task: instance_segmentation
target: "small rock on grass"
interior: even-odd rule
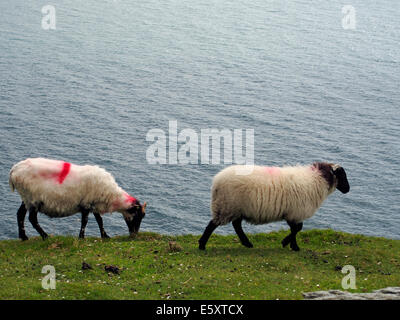
[[[183,250],[182,246],[177,243],[174,241],[169,241],[169,251],[172,252],[178,252]]]

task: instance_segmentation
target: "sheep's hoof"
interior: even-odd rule
[[[205,244],[199,244],[199,250],[205,250],[206,248]]]
[[[292,250],[298,252],[296,251],[300,251],[300,249],[297,244],[291,244],[290,246]]]
[[[253,248],[253,244],[250,242],[246,242],[248,243],[243,243],[244,246],[248,248]]]
[[[49,237],[48,234],[44,233],[45,234],[41,235],[43,240],[45,240]]]
[[[109,237],[108,235],[104,233],[104,234],[101,235],[101,238],[104,239],[110,239],[110,235]]]
[[[23,241],[25,241],[29,239],[25,234],[24,236],[20,236],[20,239]]]

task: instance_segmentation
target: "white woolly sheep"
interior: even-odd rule
[[[40,158],[24,160],[14,165],[10,171],[9,182],[12,191],[17,190],[21,197],[22,203],[17,213],[19,236],[23,241],[28,239],[25,232],[24,223],[26,212],[29,211],[29,220],[40,235],[45,240],[48,236],[38,224],[37,213],[40,212],[52,218],[71,216],[81,211],[82,217],[79,238],[84,238],[84,235],[89,213],[93,212],[100,229],[101,238],[109,238],[104,229],[101,215],[116,211],[122,213],[129,230],[131,236],[135,235],[139,230],[142,219],[145,215],[146,201],[142,206],[139,201],[130,195],[118,186],[113,176],[105,170],[97,166],[87,165],[81,166],[62,161]]]
[[[252,167],[246,166],[231,166],[224,169],[213,178],[211,207],[212,218],[199,241],[199,249],[204,250],[207,242],[213,231],[219,226],[232,222],[234,229],[243,245],[250,248],[253,246],[243,231],[241,224],[243,219],[252,224],[263,224],[275,221],[286,220],[292,232],[282,241],[283,248],[290,243],[291,249],[295,251],[299,250],[296,240],[296,235],[302,228],[304,220],[314,215],[323,202],[336,188],[343,193],[349,192],[350,188],[344,169],[338,165],[329,163],[319,163],[306,166],[268,167],[256,166]],[[244,171],[250,174],[237,174]]]

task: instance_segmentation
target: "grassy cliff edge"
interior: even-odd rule
[[[36,237],[24,242],[17,240],[0,240],[0,299],[302,299],[302,292],[336,289],[343,290],[341,283],[345,275],[340,271],[344,265],[353,265],[356,271],[356,289],[350,292],[366,292],[390,286],[400,286],[400,240],[394,240],[350,234],[328,230],[303,231],[297,237],[301,252],[295,252],[281,246],[281,240],[287,235],[287,231],[248,235],[255,247],[251,249],[243,247],[235,236],[212,235],[204,252],[197,249],[198,235],[169,236],[143,232],[134,240],[124,237],[117,237],[107,240],[96,238],[79,239],[69,236],[54,236],[44,241]],[[42,268],[46,265],[54,266],[56,274],[56,289],[42,289]],[[107,265],[118,266],[120,274],[104,271]],[[88,263],[93,269],[82,270],[82,262]]]

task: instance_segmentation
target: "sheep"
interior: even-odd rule
[[[104,169],[97,166],[87,165],[82,166],[63,161],[40,158],[29,158],[15,164],[10,171],[9,178],[9,184],[12,191],[17,190],[22,200],[17,216],[19,235],[20,240],[28,240],[24,227],[25,214],[29,211],[29,221],[44,240],[49,236],[38,224],[37,213],[40,212],[52,218],[65,217],[81,212],[82,216],[79,238],[84,238],[89,213],[93,212],[100,230],[101,238],[109,238],[103,227],[102,215],[116,211],[122,214],[132,237],[138,233],[142,219],[145,215],[146,201],[142,206],[139,201],[120,188],[112,175]]]
[[[243,219],[252,224],[263,224],[275,221],[286,220],[292,232],[282,240],[283,248],[289,244],[292,250],[300,251],[296,241],[296,235],[302,228],[304,220],[311,217],[322,204],[325,199],[337,188],[343,193],[347,193],[350,189],[345,170],[340,165],[323,162],[316,162],[311,165],[303,166],[270,167],[233,165],[222,170],[213,178],[211,208],[212,218],[199,241],[199,249],[205,250],[206,244],[213,231],[219,226],[232,222],[234,229],[243,245],[250,248],[254,247],[243,231],[241,224]]]

